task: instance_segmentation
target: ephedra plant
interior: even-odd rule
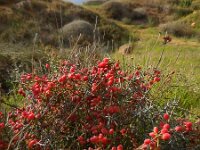
[[[169,147],[173,149],[170,143],[176,143],[181,141],[185,141],[183,137],[188,136],[188,141],[192,140],[196,144],[193,134],[196,130],[196,136],[199,131],[191,122],[185,119],[176,119],[173,115],[171,109],[163,109],[155,105],[151,99],[151,90],[162,78],[161,72],[155,68],[144,70],[140,67],[136,67],[129,71],[123,71],[119,62],[112,62],[109,58],[105,58],[95,65],[87,67],[82,67],[64,59],[57,64],[46,64],[43,70],[39,69],[35,69],[32,73],[25,73],[21,75],[18,93],[20,95],[23,104],[18,108],[12,108],[7,114],[0,113],[0,149],[39,149],[43,150],[58,149],[86,149],[90,150],[95,149],[113,149],[111,150],[133,149],[157,149]],[[186,141],[184,147],[188,146]]]

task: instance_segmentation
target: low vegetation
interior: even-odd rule
[[[1,113],[1,121],[0,125],[2,137],[1,140],[1,149],[42,149],[56,149],[60,148],[81,149],[136,149],[138,147],[156,149],[160,147],[166,147],[171,149],[195,147],[199,140],[198,122],[194,124],[186,119],[176,117],[177,105],[175,100],[173,104],[158,105],[151,100],[151,90],[155,85],[161,81],[161,72],[155,68],[150,69],[146,71],[139,67],[132,66],[132,71],[126,72],[121,69],[119,62],[112,62],[107,58],[105,58],[96,65],[83,68],[66,60],[54,64],[54,60],[31,73],[22,74],[19,81],[20,87],[18,91],[18,99],[20,98],[22,103],[22,107],[18,106],[13,107],[8,114]],[[150,138],[144,139],[144,135],[149,132]]]
[[[196,32],[195,34],[194,30],[191,28],[192,27],[182,22],[171,22],[164,24],[160,25],[160,28],[162,32],[166,32],[175,36],[180,37],[187,37],[191,38],[189,37],[195,36]]]

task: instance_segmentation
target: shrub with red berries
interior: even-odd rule
[[[133,149],[138,147],[146,134],[158,121],[163,120],[159,127],[155,127],[149,134],[149,138],[145,139],[143,146],[144,149],[149,147],[152,148],[159,147],[158,140],[167,142],[173,138],[172,132],[188,134],[194,130],[192,122],[186,121],[181,122],[175,126],[171,127],[171,116],[167,112],[162,116],[157,112],[157,108],[153,106],[150,97],[151,88],[157,83],[161,81],[161,73],[156,69],[142,70],[141,67],[136,67],[129,71],[123,71],[120,66],[119,62],[112,63],[109,58],[105,58],[96,65],[84,68],[65,60],[57,64],[45,64],[43,74],[40,69],[35,69],[32,73],[22,74],[20,80],[20,86],[18,93],[23,100],[21,107],[13,109],[7,115],[7,119],[0,123],[0,133],[10,133],[0,139],[0,149],[56,149],[86,149],[90,150],[97,149],[110,149],[114,150]]]

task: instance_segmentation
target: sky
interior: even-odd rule
[[[70,1],[77,4],[80,4],[86,0],[63,0],[66,1]]]

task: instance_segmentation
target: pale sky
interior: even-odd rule
[[[63,0],[66,1],[70,1],[77,4],[80,4],[86,0]]]

